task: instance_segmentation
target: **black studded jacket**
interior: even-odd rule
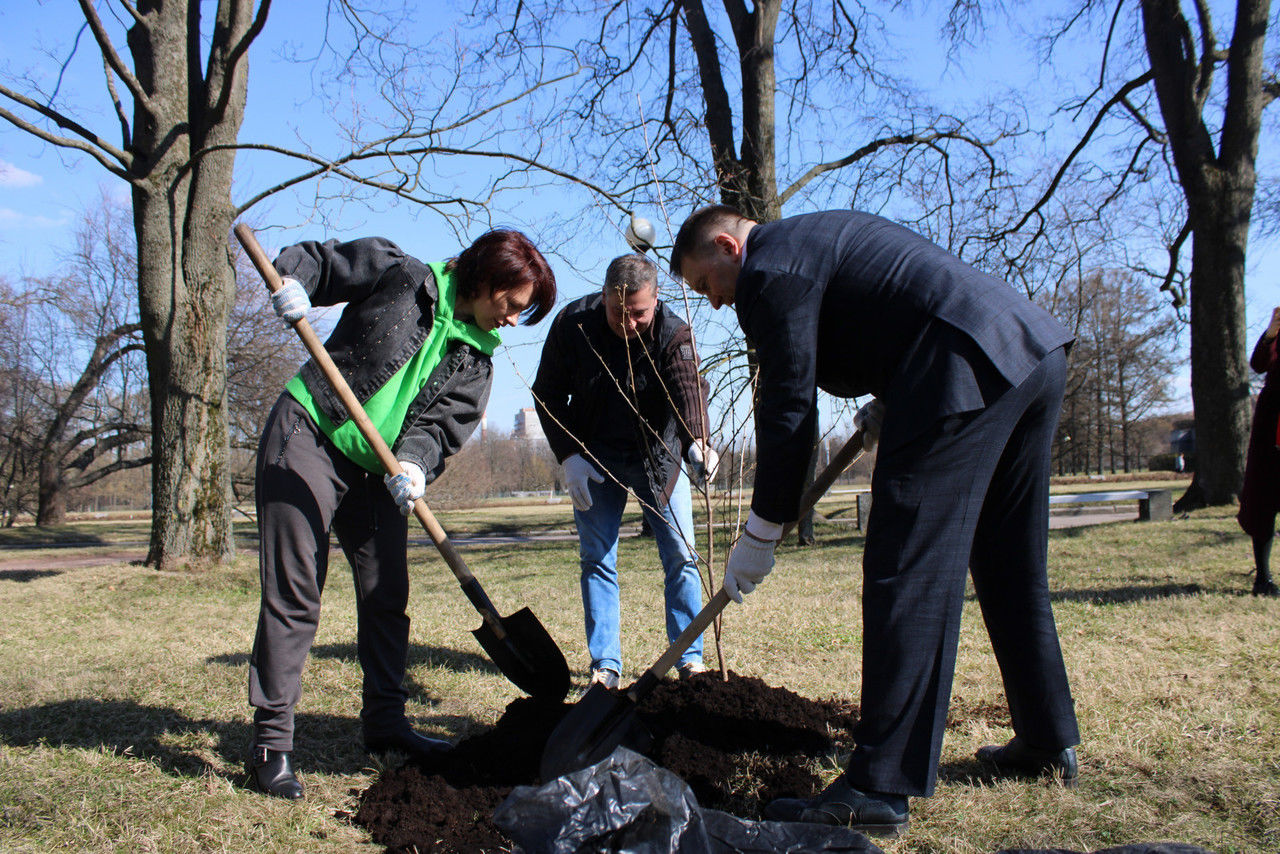
[[[347,304],[324,346],[362,405],[421,348],[431,329],[439,288],[429,267],[388,240],[375,237],[350,241],[302,242],[284,249],[273,263],[279,274],[297,279],[309,293],[313,305]],[[454,342],[408,410],[401,432],[392,450],[397,459],[418,463],[430,483],[443,472],[445,458],[457,452],[478,424],[486,407],[492,383],[491,357],[462,342]],[[314,361],[309,359],[299,372],[321,411],[337,426],[350,417]]]

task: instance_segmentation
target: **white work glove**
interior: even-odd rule
[[[696,439],[691,445],[686,456],[689,466],[690,477],[699,484],[704,485],[714,478],[719,464],[719,454],[703,439]]]
[[[580,454],[574,454],[565,460],[563,464],[566,489],[575,508],[580,511],[590,510],[593,502],[588,481],[602,483],[604,479],[594,466]]]
[[[404,516],[412,515],[415,502],[425,494],[425,476],[423,470],[415,463],[408,461],[398,461],[403,472],[393,476],[389,474],[384,475],[384,482],[393,500],[399,507]]]
[[[752,592],[771,570],[774,564],[774,551],[782,535],[783,525],[765,520],[752,511],[749,515],[743,533],[736,542],[727,560],[723,585],[730,598],[741,605],[744,595]]]
[[[856,413],[853,420],[854,428],[863,431],[863,449],[867,452],[873,452],[880,437],[880,433],[885,413],[885,406],[877,399],[873,399],[860,408]]]
[[[305,318],[311,306],[310,299],[303,285],[297,280],[291,277],[284,277],[282,287],[271,294],[271,302],[276,313],[286,324],[291,326],[298,321]]]

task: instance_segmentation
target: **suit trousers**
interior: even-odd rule
[[[911,796],[929,796],[934,790],[954,672],[967,571],[970,575],[1001,673],[1015,733],[1032,746],[1058,750],[1080,741],[1073,703],[1052,612],[1047,579],[1048,495],[1052,443],[1058,422],[1065,382],[1065,352],[1060,348],[1050,353],[1021,384],[1003,393],[983,409],[942,418],[901,444],[882,446],[873,476],[873,499],[864,554],[862,715],[853,732],[856,745],[845,775],[854,787]]]
[[[357,609],[357,654],[363,673],[361,720],[366,735],[383,733],[404,721],[406,693],[403,687],[409,642],[407,547],[407,523],[387,491],[381,477],[362,469],[338,451],[290,394],[282,395],[272,410],[259,445],[256,478],[256,500],[260,537],[261,605],[249,671],[249,700],[255,708],[255,746],[288,752],[293,747],[294,709],[301,695],[300,677],[319,622],[321,596],[327,575],[331,528],[353,570]]]

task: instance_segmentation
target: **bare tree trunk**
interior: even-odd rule
[[[209,146],[234,143],[242,120],[246,92],[247,58],[229,57],[231,46],[248,31],[252,9],[246,4],[219,3],[215,43],[209,47],[208,69],[202,69],[187,3],[140,3],[149,20],[132,28],[128,37],[139,81],[149,95],[149,109],[135,108],[135,150],[154,153],[132,185],[139,262],[139,302],[148,356],[153,435],[152,528],[148,562],[163,570],[190,561],[221,561],[233,553],[226,403],[226,334],[234,284],[234,270],[228,244],[233,208],[231,201],[232,150],[206,151]]]
[[[1255,167],[1263,106],[1262,68],[1270,5],[1268,0],[1236,0],[1235,27],[1227,54],[1227,83],[1218,148],[1215,152],[1213,134],[1204,117],[1213,71],[1219,61],[1217,45],[1206,16],[1199,19],[1201,38],[1198,46],[1178,0],[1143,0],[1141,7],[1147,51],[1177,173],[1184,192],[1193,239],[1190,304],[1191,320],[1191,384],[1195,415],[1197,460],[1193,482],[1175,506],[1180,509],[1233,502],[1241,486],[1250,424],[1244,305],[1244,276],[1247,240],[1256,183]]]
[[[1191,383],[1196,435],[1196,465],[1192,483],[1179,502],[1179,507],[1232,503],[1241,488],[1251,418],[1244,296],[1245,245],[1252,192],[1242,215],[1237,204],[1223,207],[1204,205],[1212,210],[1196,228],[1190,295],[1191,325]],[[1244,226],[1230,226],[1242,218]]]
[[[225,348],[227,320],[226,300],[233,283],[224,239],[218,247],[208,236],[174,240],[176,227],[191,232],[184,215],[187,206],[171,211],[169,198],[135,192],[134,205],[139,243],[153,250],[139,253],[139,301],[147,344],[152,420],[153,475],[152,484],[153,521],[148,562],[162,569],[187,560],[223,560],[233,552],[230,521]],[[223,271],[216,270],[219,254]]]
[[[38,493],[36,525],[42,527],[60,524],[66,521],[66,493],[60,467],[56,462],[43,461],[40,466],[38,482]]]

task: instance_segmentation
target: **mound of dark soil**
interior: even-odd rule
[[[856,709],[845,703],[809,700],[790,691],[730,672],[727,682],[711,672],[686,681],[664,681],[640,704],[639,717],[655,738],[643,752],[687,781],[701,805],[757,820],[763,806],[778,796],[810,797],[820,789],[819,761],[845,746]],[[542,750],[550,733],[570,706],[522,698],[511,703],[493,729],[463,740],[439,762],[387,771],[361,795],[354,821],[368,829],[374,840],[395,852],[478,852],[510,848],[510,843],[490,820],[494,810],[516,785],[537,784]]]

